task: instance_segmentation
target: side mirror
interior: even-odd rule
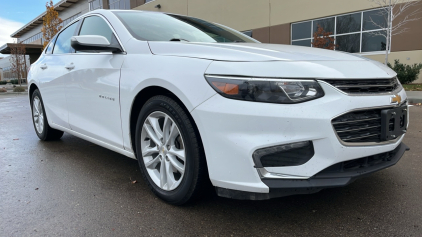
[[[117,53],[124,52],[114,35],[112,35],[112,42],[110,43],[104,36],[96,35],[84,35],[80,36],[75,36],[71,37],[71,45],[76,51],[91,52],[110,52]]]

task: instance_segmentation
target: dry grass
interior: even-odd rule
[[[20,87],[18,86],[14,88],[13,91],[14,92],[25,92],[25,88],[24,87]]]
[[[404,84],[403,86],[406,91],[422,91],[422,84]]]

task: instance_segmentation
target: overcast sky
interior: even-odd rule
[[[26,24],[45,11],[45,5],[48,0],[0,0],[0,47],[6,43],[13,43],[13,38],[10,37],[10,35]],[[53,0],[54,4],[60,1],[58,0]],[[0,53],[0,57],[3,57],[3,56]]]

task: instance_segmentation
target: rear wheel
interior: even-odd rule
[[[204,181],[206,174],[205,158],[201,151],[200,143],[191,121],[186,113],[178,103],[169,97],[163,96],[155,96],[147,101],[141,110],[138,118],[136,130],[136,144],[137,158],[144,178],[153,192],[162,199],[172,204],[181,205],[198,197]]]
[[[36,133],[39,138],[40,139],[44,141],[51,140],[55,140],[60,139],[63,135],[63,131],[61,131],[51,128],[48,123],[41,95],[38,89],[36,89],[33,93],[31,97],[31,102],[32,114],[33,122],[35,130]]]

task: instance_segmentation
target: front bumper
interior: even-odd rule
[[[216,187],[217,194],[220,196],[230,198],[244,200],[261,200],[299,194],[308,194],[315,193],[323,189],[328,188],[342,187],[347,185],[360,178],[389,167],[395,165],[409,148],[402,142],[395,150],[386,153],[380,154],[380,159],[376,164],[372,164],[369,160],[373,157],[367,157],[349,161],[348,164],[354,162],[358,164],[347,170],[340,167],[345,165],[342,162],[326,169],[308,179],[271,179],[265,178],[261,180],[269,187],[269,193],[258,193],[239,191]],[[336,165],[340,166],[339,168],[335,168]]]
[[[323,170],[337,163],[392,151],[400,145],[404,136],[385,144],[350,146],[341,143],[335,132],[331,123],[332,119],[348,111],[352,111],[357,109],[392,106],[390,102],[391,95],[351,96],[345,94],[326,83],[320,82],[326,95],[319,99],[303,103],[290,105],[249,102],[227,99],[217,94],[194,109],[191,113],[198,127],[205,150],[210,179],[214,186],[220,188],[219,195],[226,196],[220,191],[227,189],[267,195],[271,195],[273,182],[285,183],[292,180],[298,183],[305,183]],[[297,166],[275,167],[265,167],[266,175],[259,174],[251,155],[258,149],[303,141],[312,141],[316,153],[307,163]],[[404,101],[407,97],[403,89],[399,94]],[[316,188],[307,192],[317,192],[322,188]]]

